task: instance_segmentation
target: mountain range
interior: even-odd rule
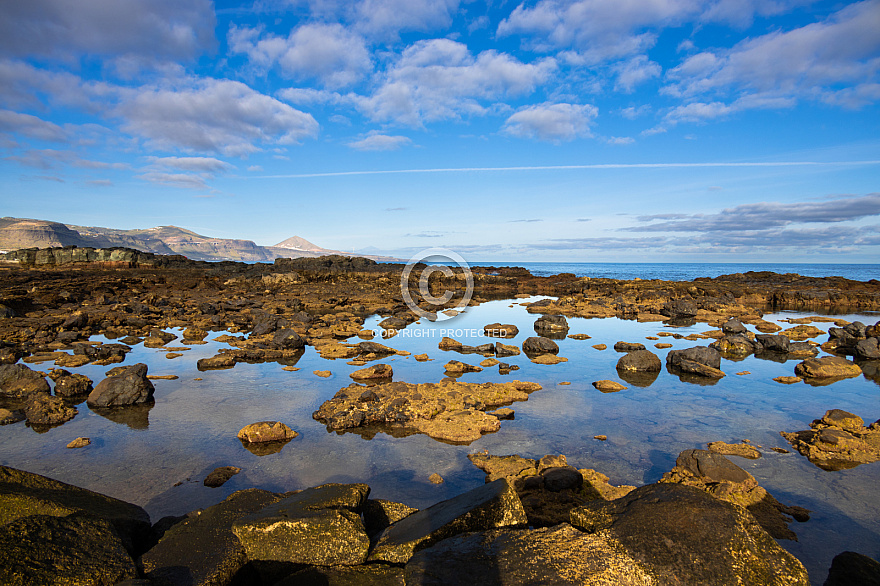
[[[8,251],[26,248],[39,248],[72,246],[97,248],[124,247],[159,254],[179,254],[194,260],[216,261],[271,262],[280,257],[293,258],[330,255],[363,256],[382,262],[399,260],[389,257],[367,255],[322,248],[298,236],[291,237],[273,246],[260,246],[249,240],[212,238],[175,226],[161,226],[152,228],[127,230],[88,226],[80,226],[44,220],[2,217],[0,221],[0,251]]]

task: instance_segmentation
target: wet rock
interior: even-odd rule
[[[363,355],[372,354],[378,357],[382,357],[394,354],[396,354],[396,350],[392,348],[376,342],[365,341],[357,344],[356,346],[358,354]]]
[[[447,363],[444,367],[447,373],[460,374],[475,372],[481,372],[483,368],[454,360]]]
[[[125,368],[120,374],[106,378],[100,382],[88,396],[87,403],[90,407],[109,407],[131,405],[152,401],[155,386],[146,378],[147,372],[147,364],[139,363]]]
[[[776,335],[760,334],[755,337],[757,342],[760,344],[763,351],[787,353],[790,347],[790,341],[788,337],[784,335]]]
[[[615,381],[607,380],[600,380],[592,383],[593,386],[600,391],[606,393],[611,392],[615,392],[627,389],[627,387]]]
[[[75,397],[89,394],[93,389],[93,381],[84,375],[77,373],[73,374],[62,370],[60,375],[52,377],[55,383],[55,394],[59,396],[70,397]]]
[[[500,364],[500,363],[501,362],[496,359],[492,358],[488,358],[483,360],[479,363],[480,366],[484,368],[488,368]]]
[[[698,346],[680,350],[672,350],[667,353],[667,365],[674,367],[680,367],[683,360],[687,360],[699,363],[715,369],[720,369],[720,365],[721,357],[718,351],[713,348]]]
[[[41,425],[52,426],[62,424],[74,418],[78,412],[76,408],[67,406],[62,398],[60,397],[43,394],[35,394],[29,396],[26,402],[23,411],[30,425]]]
[[[70,449],[75,449],[85,447],[91,444],[90,438],[80,437],[73,440],[65,446]]]
[[[533,327],[536,333],[540,335],[545,335],[548,333],[563,334],[568,332],[569,326],[565,316],[557,314],[550,314],[548,315],[544,315],[536,320]]]
[[[875,360],[880,359],[880,344],[877,337],[872,337],[864,340],[860,340],[856,345],[854,351],[854,357],[865,360]]]
[[[678,361],[677,368],[680,372],[703,377],[715,379],[723,378],[726,374],[717,368],[712,367],[699,362],[682,358]]]
[[[400,382],[380,384],[370,387],[371,396],[369,401],[361,400],[365,389],[359,385],[352,385],[342,389],[331,399],[323,403],[313,418],[327,425],[329,430],[340,430],[374,426],[386,426],[391,429],[414,430],[438,439],[457,442],[469,442],[480,438],[482,433],[497,430],[499,425],[497,418],[487,414],[483,411],[528,398],[528,394],[541,388],[539,384],[516,381],[501,383],[465,383],[454,381],[442,381],[438,383],[413,384]]]
[[[304,348],[305,342],[299,335],[297,332],[292,329],[284,329],[276,332],[273,337],[272,342],[274,347],[289,350],[298,350]]]
[[[377,561],[401,564],[407,562],[415,552],[440,541],[461,533],[501,527],[524,526],[527,521],[522,505],[515,491],[505,479],[500,479],[412,514],[392,525],[381,533],[369,557],[370,561]]]
[[[531,359],[531,363],[532,362],[536,364],[549,365],[553,365],[568,361],[568,358],[556,356],[551,354],[541,354]]]
[[[845,358],[836,356],[823,356],[825,357],[807,359],[795,366],[795,375],[805,379],[812,378],[849,378],[857,376],[861,374],[861,370],[859,366],[850,361]]]
[[[455,536],[416,553],[407,564],[405,570],[408,583],[430,586],[522,586],[540,584],[567,585],[630,584],[653,584],[652,578],[623,547],[616,543],[610,543],[600,536],[586,534],[565,523],[554,527],[519,531],[503,530],[481,531]]]
[[[248,559],[331,566],[336,565],[355,565],[363,563],[366,559],[370,543],[359,513],[371,489],[365,484],[328,484],[305,490],[269,505],[258,511],[240,518],[233,523],[232,529],[246,550]]]
[[[428,480],[433,484],[441,484],[445,481],[444,480],[439,474],[435,473],[434,473],[430,475]]]
[[[515,420],[515,413],[513,409],[507,408],[502,408],[488,413],[500,420]]]
[[[290,440],[296,438],[298,434],[285,424],[277,421],[265,421],[250,424],[244,427],[238,432],[237,436],[240,440],[251,443],[273,442]]]
[[[880,586],[880,563],[870,557],[854,552],[849,551],[841,553],[834,557],[828,576],[823,586]]]
[[[4,425],[13,424],[25,420],[26,418],[23,412],[19,410],[11,410],[3,408],[0,408],[0,425]]]
[[[7,525],[15,520],[36,515],[49,515],[63,517],[79,512],[110,522],[130,553],[136,553],[149,536],[150,530],[149,516],[143,509],[135,505],[94,492],[67,484],[39,475],[0,465],[0,526]]]
[[[641,343],[631,343],[622,341],[618,341],[614,346],[614,350],[621,352],[632,352],[640,350],[646,350],[645,345]]]
[[[500,342],[496,342],[494,348],[496,357],[500,358],[504,357],[520,355],[521,351],[518,347],[511,345],[504,344]]]
[[[788,526],[792,517],[801,522],[809,520],[809,511],[800,507],[783,505],[758,484],[753,476],[719,453],[703,450],[684,450],[677,459],[675,467],[663,476],[660,482],[681,484],[701,489],[718,499],[736,504],[746,508],[752,513],[763,528],[775,538],[797,540],[795,533]]]
[[[823,469],[833,471],[851,468],[863,463],[870,463],[880,460],[880,422],[876,422],[867,427],[862,426],[863,420],[855,415],[839,409],[833,409],[826,412],[822,419],[814,420],[810,425],[811,429],[797,432],[779,432],[783,437],[799,452],[817,466]]]
[[[372,366],[354,371],[349,376],[356,380],[385,380],[393,378],[393,370],[391,366],[386,364],[377,364]]]
[[[110,586],[122,580],[137,577],[135,564],[115,529],[108,521],[78,513],[65,517],[46,515],[36,515],[18,519],[0,527],[0,583],[7,584],[58,586]]]
[[[9,398],[24,398],[32,394],[39,393],[49,393],[50,389],[49,385],[45,378],[39,373],[22,364],[0,364],[0,397]]]
[[[202,484],[207,487],[216,488],[221,486],[227,482],[231,478],[235,475],[241,472],[241,468],[231,466],[217,467],[207,475]]]
[[[558,346],[554,341],[542,336],[535,337],[529,337],[523,342],[522,347],[523,352],[530,357],[542,354],[558,354],[559,350]]]
[[[747,329],[743,323],[735,318],[731,318],[731,319],[724,323],[721,327],[722,332],[726,335],[734,335],[745,334],[747,331]]]
[[[514,325],[510,324],[493,323],[484,326],[484,334],[489,337],[510,338],[514,338],[519,332],[518,328]]]
[[[384,529],[413,513],[419,510],[404,504],[380,499],[367,499],[362,508],[362,514],[365,528],[371,539]]]
[[[745,443],[735,444],[729,444],[721,441],[707,443],[708,451],[725,455],[735,455],[750,459],[757,459],[761,457],[761,453],[753,446]]]
[[[773,380],[782,384],[795,384],[804,380],[800,377],[794,376],[780,376],[773,379]]]
[[[662,366],[659,358],[649,350],[642,349],[629,352],[620,358],[616,366],[617,371],[655,372],[659,372]]]
[[[245,549],[232,530],[232,525],[238,518],[259,511],[283,496],[255,488],[234,493],[222,502],[175,524],[167,530],[157,544],[140,558],[146,576],[155,584],[178,586],[206,586],[218,584],[228,584],[248,561]]]
[[[597,350],[603,350],[607,349],[607,345],[603,344],[595,344],[597,345],[593,345],[592,347]]]
[[[197,369],[200,371],[226,369],[234,367],[236,363],[234,355],[226,353],[222,354],[219,354],[213,357],[200,359],[197,362]]]
[[[710,344],[710,347],[715,349],[721,354],[727,356],[737,356],[735,357],[747,356],[753,353],[758,349],[754,343],[744,336],[738,335],[727,335]]]
[[[594,501],[571,513],[571,524],[608,542],[618,544],[654,582],[661,584],[700,584],[749,586],[790,585],[807,586],[809,582],[806,570],[798,560],[784,550],[757,523],[748,511],[719,500],[696,488],[671,484],[655,484],[641,487],[614,501]]]

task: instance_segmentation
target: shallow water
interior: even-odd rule
[[[352,381],[347,375],[360,367],[322,359],[310,346],[296,365],[301,371],[287,373],[278,363],[240,364],[230,370],[198,372],[196,359],[214,355],[223,344],[215,341],[193,346],[181,357],[167,360],[165,351],[135,346],[124,363],[145,362],[151,375],[176,374],[179,381],[156,380],[155,406],[100,415],[81,403],[76,418],[40,434],[21,423],[0,428],[0,462],[134,502],[146,508],[153,520],[210,506],[237,490],[254,486],[276,491],[299,489],[327,482],[368,482],[374,498],[396,500],[421,508],[483,484],[484,476],[465,456],[476,451],[532,457],[562,453],[575,467],[596,469],[611,477],[611,483],[640,485],[658,480],[684,448],[704,448],[708,441],[748,439],[762,447],[763,458],[753,461],[731,456],[781,502],[814,510],[809,522],[791,524],[800,542],[779,541],[808,567],[814,584],[822,584],[833,556],[848,549],[880,559],[880,502],[876,499],[880,462],[833,473],[819,469],[797,453],[778,454],[771,447],[791,448],[777,432],[802,430],[831,407],[845,409],[871,421],[880,416],[879,385],[863,376],[822,387],[778,384],[771,378],[791,374],[798,361],[779,363],[749,357],[741,361],[722,360],[727,377],[707,386],[683,382],[665,370],[646,388],[627,383],[628,390],[602,394],[590,384],[599,379],[619,380],[614,366],[621,355],[611,348],[616,341],[642,342],[665,362],[666,350],[657,350],[646,337],[665,331],[686,334],[713,329],[705,324],[682,328],[626,320],[569,318],[570,334],[587,333],[590,340],[559,339],[560,353],[570,362],[550,366],[533,364],[523,355],[501,359],[522,368],[502,377],[495,367],[461,377],[468,382],[527,380],[544,385],[526,401],[512,404],[517,419],[502,422],[500,430],[466,446],[445,444],[422,435],[395,438],[381,432],[371,439],[354,433],[329,432],[310,416],[320,404]],[[520,335],[504,342],[519,345],[531,334],[536,315],[528,314],[518,301],[490,301],[449,320],[414,324],[384,344],[416,354],[427,353],[433,360],[421,364],[411,357],[394,356],[381,362],[393,365],[395,381],[436,382],[444,376],[444,364],[453,359],[476,365],[484,357],[439,351],[437,345],[444,334],[471,345],[494,341],[480,336],[483,325],[496,322],[517,324]],[[242,426],[260,420],[282,420],[301,434],[277,453],[258,457],[245,449],[235,435]],[[205,488],[201,481],[215,466],[239,465],[243,471],[220,488]],[[84,373],[98,383],[109,367],[87,365],[70,371]],[[662,337],[676,349],[708,344],[711,340],[688,341]],[[66,443],[79,436],[91,437],[93,444],[83,449],[65,449]],[[764,316],[770,321],[812,314],[789,312]],[[876,315],[842,316],[873,324]],[[378,332],[379,317],[369,318],[364,327]],[[315,377],[313,370],[332,370],[330,379]],[[438,472],[446,481],[436,486],[427,479]],[[591,347],[600,342],[609,347],[602,352]],[[30,366],[47,371],[51,362]],[[609,436],[605,442],[592,439],[600,433]],[[824,331],[833,324],[813,323]]]

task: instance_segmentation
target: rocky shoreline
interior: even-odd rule
[[[877,380],[879,326],[816,316],[785,329],[761,317],[770,310],[793,309],[830,313],[880,309],[880,283],[754,273],[678,282],[576,278],[572,274],[536,278],[523,269],[475,268],[473,304],[542,294],[555,298],[526,303],[537,333],[518,345],[498,341],[473,347],[446,336],[436,349],[462,358],[445,362],[446,377],[435,383],[397,382],[390,364],[370,362],[410,354],[371,340],[376,332],[364,330],[365,318],[378,314],[389,337],[419,319],[400,296],[401,266],[345,257],[277,260],[274,264],[204,263],[122,249],[61,249],[14,251],[0,257],[0,425],[25,420],[30,427],[48,429],[76,418],[82,398],[93,412],[121,414],[152,404],[154,389],[145,364],[123,364],[133,345],[162,349],[172,358],[201,343],[214,330],[230,347],[197,362],[199,371],[232,368],[239,363],[276,362],[292,370],[309,345],[322,357],[364,367],[350,374],[353,380],[312,414],[331,431],[401,436],[419,432],[439,441],[467,446],[514,416],[510,406],[542,388],[533,382],[469,383],[457,378],[495,365],[502,376],[519,367],[501,361],[521,353],[538,365],[565,362],[556,342],[570,336],[567,318],[614,317],[675,325],[703,323],[715,329],[685,337],[708,345],[668,351],[665,370],[684,381],[708,386],[731,374],[721,371],[721,357],[734,361],[750,355],[777,361],[798,360],[790,381],[824,386],[859,374]],[[748,473],[721,454],[756,457],[754,446],[713,442],[708,449],[684,451],[660,482],[637,488],[612,486],[601,472],[570,467],[563,456],[528,458],[471,453],[470,460],[487,474],[487,485],[418,512],[402,503],[371,500],[367,484],[324,485],[290,493],[247,489],[206,510],[152,524],[139,507],[22,471],[2,467],[0,539],[11,549],[4,563],[8,583],[143,584],[458,584],[484,578],[488,583],[667,584],[809,584],[804,567],[773,540],[797,538],[789,523],[810,518],[807,509],[777,501]],[[840,470],[879,459],[880,422],[867,425],[854,414],[832,409],[805,431],[781,433],[798,452],[823,469]],[[628,385],[650,386],[665,365],[642,343],[618,341],[617,375]],[[261,422],[238,433],[243,445],[255,454],[275,453],[298,434],[279,422]],[[457,305],[461,275],[431,279],[431,291],[456,290],[456,295],[441,309],[416,298],[430,312]],[[842,576],[857,566],[877,576],[873,560],[848,553],[838,565]],[[205,478],[205,486],[220,486],[241,469],[226,465]],[[107,366],[106,378],[94,381],[69,370],[88,364]],[[486,324],[484,334],[505,340],[516,335],[516,325]],[[835,320],[824,343],[812,339],[826,333],[809,323]],[[592,383],[605,393],[627,387],[608,380]],[[670,540],[681,545],[667,550],[645,545]],[[53,565],[58,568],[30,578],[28,572]],[[54,362],[48,373],[26,365]],[[88,446],[89,438],[77,438],[68,448]],[[115,341],[101,344],[89,340],[98,334]],[[694,520],[685,527],[676,521],[683,515]],[[817,357],[819,346],[831,356]]]

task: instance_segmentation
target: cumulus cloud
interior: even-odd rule
[[[640,55],[618,65],[615,69],[617,74],[617,78],[615,84],[615,90],[622,91],[626,93],[632,93],[637,86],[653,78],[660,76],[662,69],[659,64],[650,60],[645,55]]]
[[[190,59],[214,47],[215,14],[211,0],[78,0],[74,3],[63,0],[28,0],[3,2],[3,17],[0,21],[0,53],[18,56],[46,56],[68,60],[72,55],[85,54],[107,55],[138,54],[151,58]]]
[[[579,137],[586,137],[591,136],[590,125],[598,115],[598,109],[591,105],[580,105],[563,103],[528,106],[520,109],[508,118],[501,131],[514,137],[531,138],[548,141],[569,141]]]
[[[458,8],[461,0],[364,0],[356,4],[355,15],[357,28],[367,34],[375,37],[395,40],[401,31],[429,31],[445,28],[451,25],[453,16]]]
[[[814,23],[786,32],[778,31],[743,41],[728,50],[706,51],[690,56],[678,66],[668,71],[664,94],[690,99],[697,96],[739,94],[739,109],[787,106],[797,97],[817,97],[829,102],[843,102],[854,107],[877,101],[880,63],[880,0],[867,0],[845,7],[822,22]]]
[[[345,87],[362,79],[372,66],[369,52],[362,37],[351,32],[339,24],[305,24],[295,29],[286,38],[273,35],[263,35],[261,29],[231,27],[228,36],[231,53],[246,54],[252,64],[263,69],[267,69],[277,64],[285,75],[297,79],[317,78],[324,85],[331,88]]]
[[[319,125],[312,116],[258,92],[239,82],[226,80],[202,79],[195,81],[191,87],[177,88],[140,88],[129,93],[116,110],[116,114],[124,119],[122,128],[126,131],[146,139],[152,147],[164,150],[179,149],[204,152],[218,152],[228,156],[245,156],[261,149],[257,144],[292,144],[317,135]]]
[[[403,136],[393,136],[376,133],[370,135],[363,139],[347,143],[347,146],[357,150],[366,151],[382,151],[395,150],[412,143],[410,138]]]

